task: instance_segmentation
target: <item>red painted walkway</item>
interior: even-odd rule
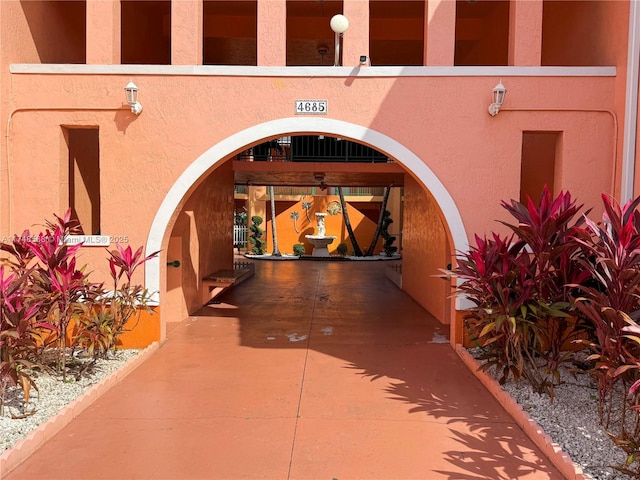
[[[96,402],[27,461],[7,476],[5,480],[70,479],[271,479],[275,480],[442,479],[557,479],[562,478],[467,369],[444,340],[448,331],[384,277],[382,262],[334,262],[286,261],[257,263],[256,276],[222,296],[222,304],[209,307],[171,329],[167,342],[146,362]]]

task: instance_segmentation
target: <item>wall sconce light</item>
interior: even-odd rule
[[[131,81],[124,87],[127,103],[131,108],[131,112],[135,114],[135,115],[139,115],[142,111],[142,105],[138,101],[138,87]]]
[[[492,117],[498,114],[503,103],[506,95],[507,90],[504,86],[501,82],[493,88],[493,103],[489,107],[489,112]]]
[[[340,66],[340,45],[341,39],[344,33],[349,27],[349,21],[345,16],[341,14],[337,14],[332,17],[330,21],[330,28],[334,31],[335,35],[335,57],[334,66]]]
[[[359,59],[360,66],[361,65],[367,65],[368,61],[368,59],[366,55],[361,55]]]

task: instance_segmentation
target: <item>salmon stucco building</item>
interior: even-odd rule
[[[263,186],[310,188],[378,188],[393,185],[396,225],[401,225],[403,263],[402,288],[443,324],[451,324],[451,342],[461,341],[460,304],[451,298],[452,285],[433,275],[453,261],[456,251],[464,251],[471,236],[497,228],[495,220],[507,219],[499,201],[537,196],[545,183],[556,193],[567,189],[584,205],[599,206],[602,191],[625,201],[637,195],[640,186],[636,169],[640,11],[635,1],[488,0],[238,0],[3,0],[0,4],[0,118],[5,129],[0,145],[0,231],[4,239],[72,207],[89,239],[80,253],[97,278],[106,276],[105,252],[90,241],[131,244],[162,253],[146,264],[138,280],[155,293],[156,314],[144,320],[133,344],[165,339],[167,322],[180,320],[201,306],[202,277],[233,265],[233,214],[241,194],[251,213],[267,210]],[[322,140],[366,152],[370,160],[347,161],[348,149],[333,158],[302,158],[302,139],[317,147]],[[274,140],[289,156],[286,162],[261,162],[251,155]],[[292,205],[302,199],[280,199],[281,231],[291,231]]]

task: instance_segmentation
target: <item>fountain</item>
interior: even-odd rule
[[[332,243],[337,237],[335,236],[327,236],[326,233],[324,220],[327,213],[315,213],[318,225],[318,234],[314,235],[305,235],[305,237],[314,247],[312,254],[315,257],[329,257],[328,245]]]

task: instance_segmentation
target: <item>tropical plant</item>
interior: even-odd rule
[[[576,238],[584,235],[582,226],[589,209],[582,217],[578,215],[584,205],[576,205],[569,192],[562,191],[554,199],[545,184],[537,205],[528,196],[526,205],[513,200],[509,203],[502,201],[501,205],[514,217],[517,223],[501,222],[515,233],[520,242],[523,242],[531,261],[527,274],[533,282],[534,295],[537,302],[544,307],[542,311],[533,312],[538,322],[542,323],[545,328],[541,329],[543,355],[550,371],[559,379],[558,366],[572,357],[572,353],[566,349],[566,345],[583,336],[587,326],[582,316],[574,314],[573,296],[576,292],[575,288],[589,280],[590,274],[581,260],[584,256],[584,245]]]
[[[68,235],[73,222],[70,218],[70,211],[64,218],[57,217],[58,223],[52,231],[48,229],[39,235],[37,241],[28,243],[28,247],[38,261],[31,272],[30,276],[33,287],[43,298],[41,309],[46,321],[40,324],[50,329],[53,334],[53,341],[57,342],[58,359],[56,366],[58,373],[62,373],[63,378],[66,382],[66,362],[69,333],[69,325],[80,317],[88,314],[92,300],[95,296],[97,286],[90,284],[87,277],[82,268],[76,268],[76,253],[82,244],[68,245],[62,240]]]
[[[595,330],[595,340],[582,340],[593,354],[588,358],[596,363],[590,372],[598,381],[599,413],[606,428],[610,427],[612,411],[622,402],[623,407],[621,415],[624,421],[627,390],[638,379],[637,362],[640,357],[640,345],[629,335],[628,330],[640,316],[640,213],[636,210],[640,202],[640,197],[621,208],[609,195],[602,195],[605,210],[602,223],[597,224],[587,218],[585,234],[577,237],[587,251],[580,262],[591,275],[593,282],[589,285],[581,285],[577,287],[583,295],[576,300],[576,306],[592,324]],[[615,385],[622,383],[623,398],[618,402],[612,400],[617,391]],[[621,431],[613,436],[624,439],[626,433],[622,421]]]
[[[139,285],[132,284],[132,279],[136,270],[147,261],[157,256],[159,252],[155,252],[145,257],[141,246],[134,253],[130,245],[125,248],[116,243],[116,249],[108,251],[108,259],[113,289],[109,291],[101,291],[99,297],[94,299],[95,306],[81,317],[76,337],[79,344],[87,348],[92,355],[103,357],[111,350],[115,350],[121,335],[137,326],[142,310],[150,312],[149,301],[151,297],[150,292]],[[128,326],[129,321],[135,316],[137,320],[134,325]]]
[[[294,229],[296,233],[299,233],[297,226],[297,221],[299,217],[299,213],[297,211],[293,211],[290,213],[290,217],[293,221]]]
[[[349,239],[353,247],[355,256],[359,257],[363,256],[362,251],[358,243],[352,227],[350,221],[345,200],[343,194],[342,187],[337,187],[344,222],[348,233]]]
[[[271,215],[271,226],[273,249],[272,255],[279,258],[281,255],[278,244],[277,229],[276,220],[277,214],[276,216],[275,190],[273,185],[268,187],[270,199]],[[273,139],[267,142],[267,145],[269,149],[268,157],[268,161],[272,161],[274,156],[274,151],[276,157],[282,157],[284,154],[284,149],[277,139]]]
[[[23,273],[12,273],[5,276],[5,268],[0,265],[0,416],[4,415],[5,395],[9,386],[19,386],[22,390],[25,403],[29,401],[31,389],[39,390],[31,374],[34,368],[38,366],[37,353],[37,343],[39,339],[35,318],[40,308],[40,301],[30,290],[27,283],[29,277]]]
[[[251,234],[249,237],[249,241],[252,246],[251,250],[253,254],[260,255],[264,255],[264,249],[265,243],[262,239],[263,231],[260,226],[263,222],[262,217],[258,216],[252,216],[251,221],[253,222],[249,228]]]
[[[269,190],[271,210],[271,226],[273,249],[272,256],[279,257],[282,255],[279,249],[278,243],[276,223],[276,209],[274,187],[270,185]]]
[[[77,223],[68,211],[63,217],[55,216],[55,222],[47,222],[45,231],[33,236],[26,230],[20,237],[16,236],[9,242],[0,244],[0,249],[9,254],[0,267],[0,410],[2,409],[7,388],[13,386],[21,387],[27,404],[31,389],[38,389],[32,373],[35,368],[49,366],[49,350],[53,350],[55,369],[66,382],[68,371],[67,357],[79,346],[98,356],[116,348],[119,336],[132,328],[130,319],[143,308],[148,307],[149,293],[140,286],[131,283],[135,270],[158,253],[144,257],[140,248],[134,252],[131,247],[123,248],[117,245],[115,250],[110,251],[108,260],[114,288],[108,291],[102,285],[90,282],[84,267],[78,269],[76,255],[81,245],[67,245],[68,235],[78,232]]]
[[[557,367],[572,355],[564,351],[569,342],[584,347],[589,355],[582,364],[597,382],[600,419],[613,443],[627,454],[626,463],[613,467],[636,478],[640,477],[640,288],[640,197],[621,207],[610,195],[603,194],[604,214],[601,222],[597,223],[586,216],[574,220],[580,209],[565,191],[553,199],[545,187],[537,206],[529,198],[526,206],[514,201],[501,204],[518,220],[516,224],[501,222],[513,231],[511,237],[476,238],[476,245],[459,257],[455,274],[464,281],[458,289],[476,304],[466,316],[470,330],[484,349],[485,369],[495,364],[502,372],[501,382],[512,374],[516,379],[523,377],[553,394],[553,381],[558,382]],[[544,375],[553,374],[551,378],[536,375],[542,365]],[[569,314],[576,320],[569,322]]]
[[[538,390],[547,390],[552,396],[554,383],[559,381],[558,365],[571,359],[571,353],[562,349],[569,342],[583,336],[585,326],[579,317],[574,321],[569,320],[573,309],[570,293],[589,280],[590,276],[580,259],[584,257],[584,246],[576,237],[583,235],[582,218],[574,219],[581,207],[576,206],[568,192],[561,192],[554,200],[545,186],[537,205],[528,197],[526,206],[516,201],[502,202],[502,206],[518,221],[514,224],[502,222],[514,232],[509,238],[494,234],[491,239],[476,237],[476,244],[468,252],[461,255],[453,274],[465,281],[458,290],[477,305],[466,315],[470,331],[485,349],[486,368],[496,365],[502,372],[501,381],[506,381],[511,374],[516,380],[524,376]],[[541,362],[547,367],[542,376],[538,367]]]
[[[628,392],[621,392],[622,408],[617,410],[622,413],[620,423],[621,427],[617,433],[607,432],[609,437],[617,447],[623,450],[627,456],[624,464],[611,466],[615,469],[635,478],[640,478],[640,374],[640,357],[627,358],[627,364],[618,368],[613,376],[628,375],[635,379]],[[625,339],[635,344],[636,348],[640,347],[640,325],[624,314],[627,324],[623,329]],[[632,421],[627,421],[627,414],[632,414]],[[627,404],[631,405],[627,412]]]
[[[246,211],[242,211],[240,212],[234,211],[234,225],[242,226],[246,226],[247,220],[247,213]]]
[[[339,201],[333,200],[329,202],[328,202],[326,210],[329,215],[334,216],[340,214],[342,211],[342,207]]]
[[[458,266],[451,271],[464,282],[459,287],[459,293],[463,294],[476,305],[465,313],[465,321],[472,335],[484,349],[480,359],[484,361],[482,369],[496,368],[501,375],[499,380],[502,385],[511,375],[516,381],[524,376],[537,390],[542,390],[546,385],[539,375],[535,361],[535,351],[540,342],[539,332],[534,318],[529,315],[530,307],[534,302],[532,280],[526,276],[530,261],[529,256],[522,253],[522,244],[514,241],[514,237],[502,237],[494,233],[492,238],[481,238],[475,235],[475,245],[471,246],[469,251],[458,258]]]
[[[311,219],[309,215],[309,212],[311,208],[312,203],[308,201],[304,201],[301,205],[305,212],[308,222],[311,223]]]

